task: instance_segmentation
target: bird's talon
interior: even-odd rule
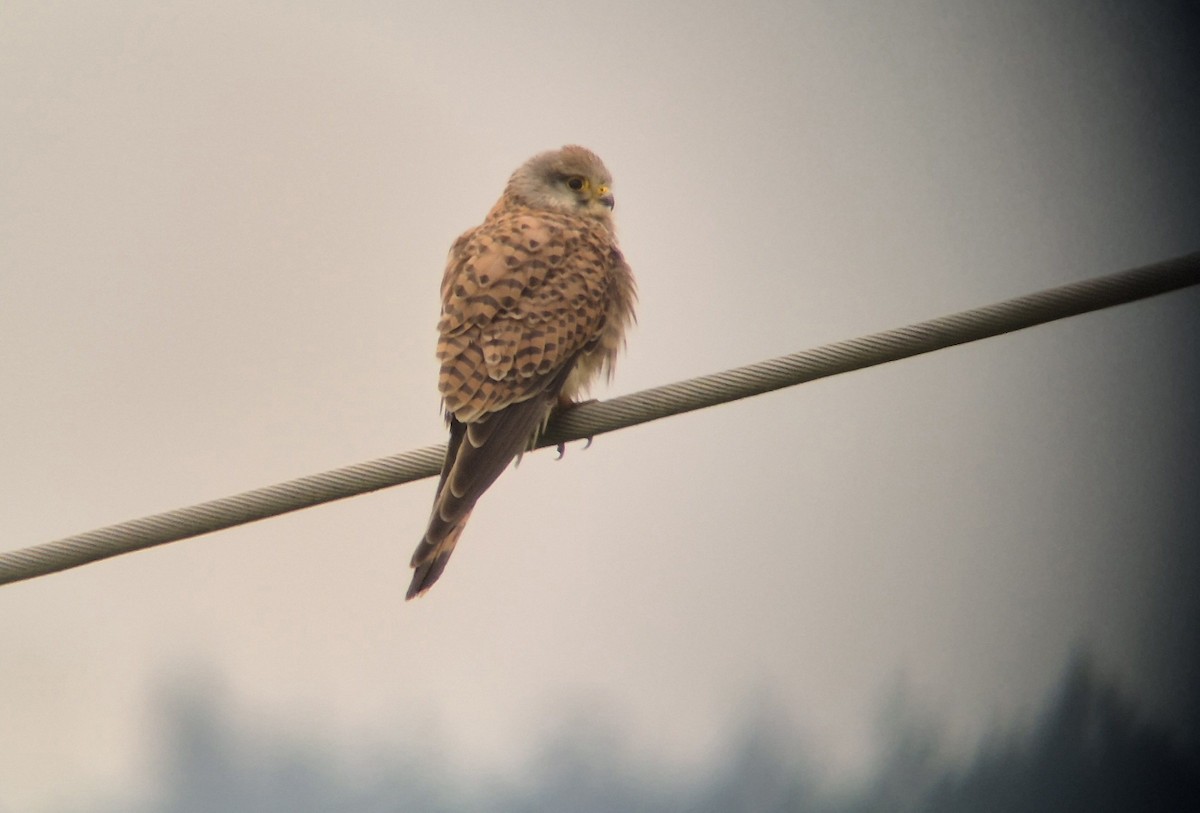
[[[587,436],[585,444],[583,448],[585,451],[592,445],[594,438],[593,436]]]
[[[560,460],[564,457],[565,453],[565,449],[566,445],[565,442],[561,442],[556,445],[557,455],[555,460]]]

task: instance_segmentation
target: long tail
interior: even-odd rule
[[[423,539],[413,557],[411,565],[415,570],[405,600],[410,600],[424,594],[438,579],[444,570],[470,515],[469,513],[448,529],[446,535],[435,541],[430,540],[428,535]],[[422,560],[418,560],[418,556],[423,556]]]
[[[556,396],[555,391],[541,393],[525,401],[513,404],[470,425],[451,418],[451,435],[428,527],[410,562],[415,571],[406,598],[411,599],[424,593],[437,581],[444,569],[479,497],[490,487],[512,460],[524,451],[543,421]]]
[[[462,441],[466,433],[466,424],[451,418],[450,423],[450,436],[435,496],[432,515],[427,530],[413,554],[409,564],[415,571],[406,595],[406,601],[424,594],[437,580],[444,569],[470,514],[469,510],[453,525],[446,527],[438,522],[442,495],[448,478],[457,458]]]

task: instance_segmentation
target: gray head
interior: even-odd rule
[[[608,219],[615,203],[611,190],[612,177],[598,156],[582,146],[568,145],[558,150],[541,153],[531,158],[513,173],[506,187],[505,195],[517,202],[535,208]]]

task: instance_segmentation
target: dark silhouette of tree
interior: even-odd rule
[[[571,720],[545,748],[534,769],[523,781],[489,784],[465,781],[448,769],[411,757],[421,750],[379,756],[373,781],[354,780],[324,748],[259,733],[224,715],[212,690],[183,689],[166,704],[159,798],[142,808],[128,803],[91,806],[85,813],[196,813],[211,811],[393,813],[444,813],[475,810],[503,813],[561,810],[576,813],[740,812],[749,813],[988,813],[995,810],[1016,813],[1189,813],[1200,810],[1200,752],[1195,743],[1185,744],[1164,727],[1144,719],[1126,695],[1099,675],[1086,654],[1074,657],[1041,716],[1028,729],[995,735],[966,765],[953,763],[942,748],[936,724],[897,710],[891,721],[895,738],[874,779],[857,790],[830,794],[823,779],[803,758],[795,736],[776,709],[759,707],[708,770],[683,773],[633,757],[626,735],[609,724],[586,716]]]
[[[1020,811],[1029,813],[1079,811],[1123,813],[1200,811],[1200,756],[1194,744],[1188,747],[1178,742],[1167,730],[1142,720],[1130,701],[1116,688],[1098,678],[1092,660],[1082,653],[1074,658],[1050,705],[1029,735],[1010,735],[1004,742],[984,749],[968,770],[943,781],[934,789],[924,808],[932,813],[959,811]]]

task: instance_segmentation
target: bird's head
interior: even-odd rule
[[[541,153],[530,159],[513,173],[506,188],[507,195],[528,206],[571,214],[589,216],[607,220],[615,204],[612,189],[612,177],[598,156],[583,147],[570,145],[557,150]]]

